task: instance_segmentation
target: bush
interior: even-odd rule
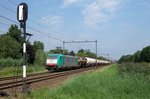
[[[148,63],[123,63],[118,65],[119,72],[120,74],[124,73],[133,74],[148,75],[150,75],[150,67]]]
[[[0,59],[0,68],[6,67],[17,66],[21,66],[23,63],[23,59],[16,59],[8,58],[6,59]]]
[[[144,48],[143,49],[141,52],[141,58],[140,56],[141,60],[141,61],[150,62],[150,46],[148,46]]]
[[[44,66],[46,63],[47,54],[41,50],[38,50],[36,53],[34,65],[35,63],[35,65]]]
[[[14,39],[7,35],[0,35],[0,58],[9,58],[10,57],[14,59],[14,58],[17,59],[21,58],[21,54],[20,49],[21,51],[21,45],[16,41]]]
[[[118,63],[128,62],[132,62],[133,61],[132,57],[133,59],[133,55],[123,55],[118,61]]]
[[[135,52],[132,58],[133,61],[136,62],[141,62],[140,58],[141,56],[141,51],[136,51],[138,52]]]

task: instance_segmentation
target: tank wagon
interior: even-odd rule
[[[56,70],[65,68],[76,67],[78,66],[78,60],[77,56],[72,56],[60,54],[48,54],[48,57],[46,61],[46,69],[51,70]]]
[[[85,57],[78,57],[78,65],[82,67],[83,67],[87,65],[87,58]]]
[[[96,59],[91,58],[87,57],[86,56],[87,62],[87,66],[95,66],[96,64]]]
[[[110,62],[105,60],[101,60],[97,59],[97,60],[93,58],[86,57],[87,61],[86,65],[89,66],[95,66],[96,65],[96,61],[97,61],[97,65],[105,65],[110,64]]]

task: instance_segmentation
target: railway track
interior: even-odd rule
[[[15,76],[3,77],[0,78],[0,82],[6,80],[11,80],[17,78],[22,78],[22,75],[17,75],[19,76]],[[42,75],[46,73],[50,73],[48,72],[42,72],[40,73],[28,74],[27,77],[39,75]]]
[[[48,72],[35,74],[30,74],[32,75],[27,76],[26,80],[26,84],[29,85],[33,83],[42,81],[55,78],[58,77],[69,75],[74,74],[85,71],[90,70],[91,70],[103,67],[104,66],[96,66],[98,67],[93,67],[83,68],[72,70],[60,72],[52,73]],[[23,85],[23,81],[21,76],[20,76],[17,78],[19,79],[14,82],[12,79],[14,79],[13,77],[9,77],[3,78],[0,79],[0,91],[9,89],[15,87],[21,86]]]

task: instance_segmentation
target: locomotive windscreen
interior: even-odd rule
[[[57,55],[51,55],[47,57],[50,59],[57,59]]]

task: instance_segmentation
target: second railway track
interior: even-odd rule
[[[73,74],[85,71],[94,69],[104,67],[102,66],[96,66],[98,67],[93,67],[83,68],[72,70],[60,72],[52,73],[47,72],[43,73],[35,74],[28,76],[27,75],[26,84],[29,84],[37,82],[46,80],[55,78],[59,77]],[[23,81],[21,77],[21,76],[15,81],[11,80],[15,78],[7,78],[5,79],[4,77],[3,81],[1,78],[0,83],[0,90],[5,90],[15,87],[21,86],[23,85]]]

